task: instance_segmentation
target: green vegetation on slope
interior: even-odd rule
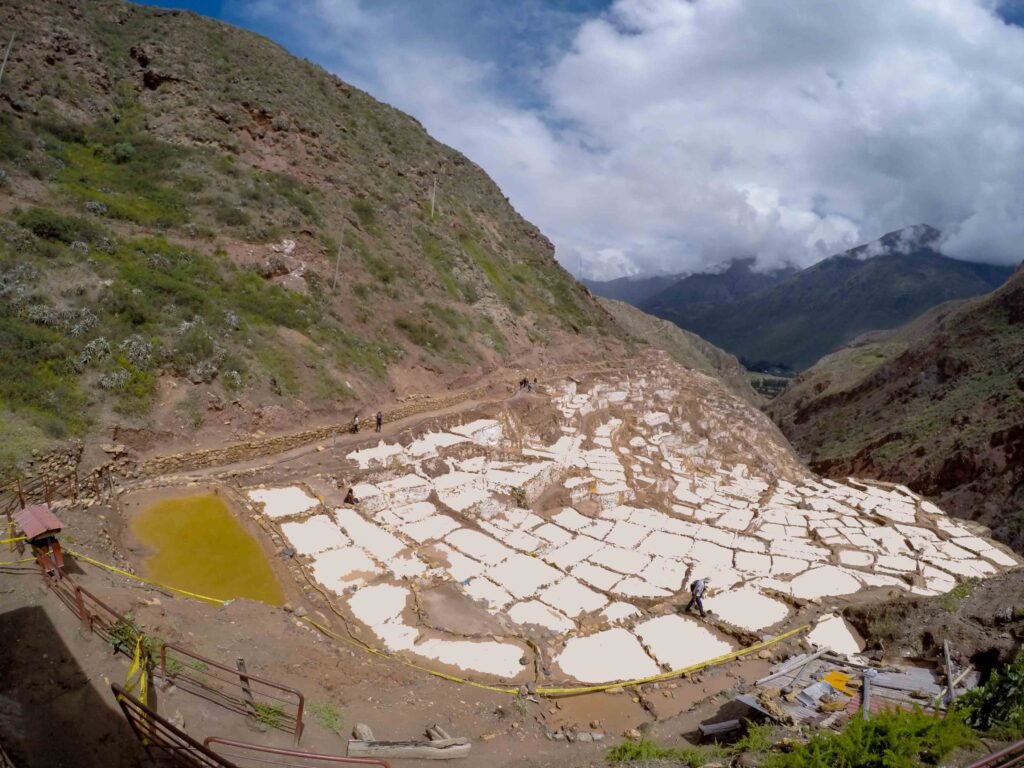
[[[746,371],[735,357],[707,342],[695,334],[683,330],[668,321],[657,318],[623,302],[605,298],[598,301],[635,340],[651,344],[668,352],[675,360],[683,365],[719,379],[735,394],[756,405],[762,401],[752,388]]]
[[[1024,440],[1021,418],[1024,406],[1024,274],[1018,272],[1003,287],[984,297],[940,307],[909,326],[861,345],[832,354],[802,375],[767,409],[789,438],[819,471],[837,476],[858,473],[904,483],[925,494],[937,496],[948,510],[988,524],[999,538],[1018,548],[1024,545],[1024,462],[1019,462]]]
[[[977,743],[977,736],[966,723],[963,714],[950,714],[944,718],[916,711],[886,711],[865,720],[858,717],[851,720],[842,732],[818,731],[808,741],[789,745],[784,752],[773,751],[772,726],[752,727],[745,738],[729,746],[678,747],[674,748],[662,747],[646,740],[637,743],[625,742],[608,751],[606,758],[613,763],[645,763],[658,760],[660,765],[678,765],[696,768],[744,753],[755,755],[760,768],[914,768],[943,765],[946,757],[956,751],[971,747]]]
[[[620,332],[604,311],[554,260],[552,244],[517,214],[481,168],[429,137],[420,124],[258,36],[190,14],[104,0],[82,4],[13,0],[0,6],[0,26],[18,34],[18,53],[5,70],[4,93],[13,94],[0,108],[0,252],[0,341],[10,353],[0,363],[0,424],[18,438],[7,442],[5,464],[17,463],[49,440],[85,434],[118,420],[142,426],[174,388],[160,381],[168,376],[254,403],[320,408],[375,388],[394,365],[421,365],[452,380],[471,367],[519,358],[534,346],[571,342],[574,356],[592,354]],[[202,424],[194,393],[178,391],[186,400],[175,412],[191,428]],[[436,182],[438,199],[432,216],[427,203]]]

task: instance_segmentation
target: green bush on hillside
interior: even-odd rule
[[[815,734],[808,742],[798,745],[787,753],[769,755],[763,763],[764,768],[917,768],[921,766],[938,766],[952,751],[972,746],[978,739],[962,717],[952,714],[943,718],[916,710],[912,711],[888,711],[874,715],[868,720],[855,717],[841,733],[824,731]]]
[[[916,711],[886,711],[867,720],[856,717],[840,734],[829,731],[818,732],[807,742],[796,745],[784,753],[772,752],[773,730],[771,726],[750,726],[746,737],[728,746],[678,747],[662,747],[646,739],[638,743],[624,742],[606,752],[607,761],[619,763],[635,763],[654,760],[698,768],[708,762],[747,753],[760,755],[758,764],[764,768],[915,768],[939,765],[953,751],[972,746],[978,739],[962,716],[954,713],[942,718]]]
[[[76,217],[64,216],[46,208],[35,207],[18,214],[16,221],[20,226],[30,231],[38,237],[48,240],[53,240],[69,244],[77,240],[89,241],[97,239],[100,234],[98,229],[91,223]]]
[[[964,715],[968,724],[977,729],[1007,740],[1018,740],[1024,737],[1024,649],[1020,649],[1013,663],[1007,665],[1001,670],[994,671],[984,685],[969,691],[955,702],[956,709]]]

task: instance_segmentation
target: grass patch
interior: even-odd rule
[[[342,717],[340,712],[336,706],[328,702],[308,702],[306,708],[317,722],[324,728],[342,738],[346,737],[345,736]]]
[[[668,761],[692,768],[700,768],[709,762],[723,758],[729,754],[728,750],[717,745],[690,747],[662,747],[647,739],[643,739],[639,742],[627,741],[613,747],[606,753],[606,759],[613,763],[638,763],[650,761]]]
[[[257,723],[268,728],[280,729],[284,726],[287,720],[283,705],[279,703],[265,703],[261,702],[255,704],[254,717]]]
[[[275,394],[283,396],[296,396],[300,389],[300,383],[292,360],[288,354],[283,350],[273,346],[264,346],[255,354],[264,370],[270,378],[270,385]]]
[[[970,577],[958,581],[954,588],[940,597],[939,601],[942,608],[949,613],[955,613],[959,608],[962,602],[969,597],[977,587],[979,582],[977,578]]]
[[[395,319],[394,324],[413,344],[432,352],[442,352],[448,347],[448,338],[428,319],[422,317],[402,316]]]

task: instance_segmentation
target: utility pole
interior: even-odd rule
[[[4,56],[3,61],[0,65],[0,84],[2,84],[2,79],[5,67],[14,44],[15,38],[15,33],[12,33],[11,37]]]
[[[332,293],[335,291],[340,263],[340,259],[344,234],[344,224],[345,220],[343,216],[342,221],[342,225],[336,256],[336,261],[333,279],[332,282]]]

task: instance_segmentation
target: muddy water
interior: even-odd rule
[[[244,597],[279,606],[284,602],[283,592],[259,543],[245,531],[220,497],[213,495],[202,495],[163,500],[149,507],[130,521],[133,533],[152,552],[144,559],[144,570],[149,578],[178,588],[221,599]]]

